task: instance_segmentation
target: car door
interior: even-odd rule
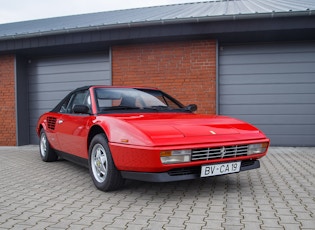
[[[87,137],[89,129],[89,125],[88,125],[91,120],[91,115],[86,113],[82,114],[74,113],[73,109],[75,105],[84,105],[88,106],[90,111],[91,111],[90,95],[88,90],[84,90],[73,93],[66,105],[63,105],[62,114],[57,121],[56,130],[58,140],[60,145],[61,151],[83,158],[87,158]]]

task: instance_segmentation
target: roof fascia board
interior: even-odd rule
[[[315,15],[315,11],[311,10],[306,10],[308,11],[280,12],[263,13],[251,14],[226,15],[211,17],[212,16],[206,17],[178,18],[174,19],[163,20],[149,21],[144,21],[124,23],[120,23],[108,25],[100,25],[84,27],[74,28],[66,28],[58,30],[43,31],[39,31],[32,33],[21,34],[9,35],[0,37],[0,41],[9,40],[38,37],[66,34],[95,31],[117,29],[126,29],[134,27],[143,27],[164,25],[179,24],[177,25],[184,24],[192,23],[209,22],[232,21],[243,20],[266,19],[280,18],[289,17],[294,17],[313,16]]]
[[[281,31],[293,31],[304,30],[308,34],[312,33],[315,34],[315,17],[301,17],[291,18],[278,18],[268,19],[244,20],[212,22],[186,23],[181,24],[180,26],[173,24],[143,27],[132,27],[127,30],[118,29],[106,30],[102,30],[63,34],[47,36],[25,38],[2,41],[0,41],[0,52],[6,52],[30,49],[75,45],[84,46],[90,46],[87,44],[95,44],[99,43],[105,45],[110,45],[130,41],[134,42],[152,39],[159,40],[177,38],[190,38],[207,37],[213,39],[215,39],[220,36],[220,38],[226,37],[230,37],[234,34],[242,35],[241,34],[254,35],[258,33],[272,36],[276,33],[281,34]],[[309,35],[304,37],[310,37]]]

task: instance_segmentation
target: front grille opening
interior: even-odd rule
[[[248,145],[236,145],[234,146],[225,146],[221,147],[207,148],[193,149],[192,152],[192,161],[205,160],[219,159],[228,158],[233,158],[241,156],[247,156],[248,149]]]
[[[246,160],[248,161],[242,161],[241,163],[241,167],[246,167],[251,166],[255,164],[255,161],[251,160]]]
[[[169,172],[168,170],[168,174],[171,176],[188,175],[195,174],[193,175],[198,174],[202,173],[201,172],[201,167],[199,166],[197,167],[180,168],[170,170]]]

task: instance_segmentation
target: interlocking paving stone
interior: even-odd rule
[[[132,181],[127,181],[126,185],[121,190],[107,193],[97,190],[92,183],[88,170],[65,160],[49,163],[42,162],[39,155],[37,146],[24,146],[22,147],[0,147],[0,230],[13,229],[44,229],[48,230],[65,229],[167,229],[263,229],[314,229],[315,223],[315,148],[271,147],[267,156],[261,159],[261,169],[217,177],[196,180],[167,183],[152,183]]]

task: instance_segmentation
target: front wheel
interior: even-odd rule
[[[55,161],[59,158],[58,157],[55,151],[51,147],[48,140],[45,132],[44,129],[41,129],[40,134],[39,147],[41,159],[46,162],[50,162]]]
[[[124,180],[114,164],[108,144],[106,136],[103,134],[98,134],[93,138],[89,147],[89,168],[92,179],[94,183],[97,188],[103,191],[110,191],[115,190],[119,188],[124,184]]]

